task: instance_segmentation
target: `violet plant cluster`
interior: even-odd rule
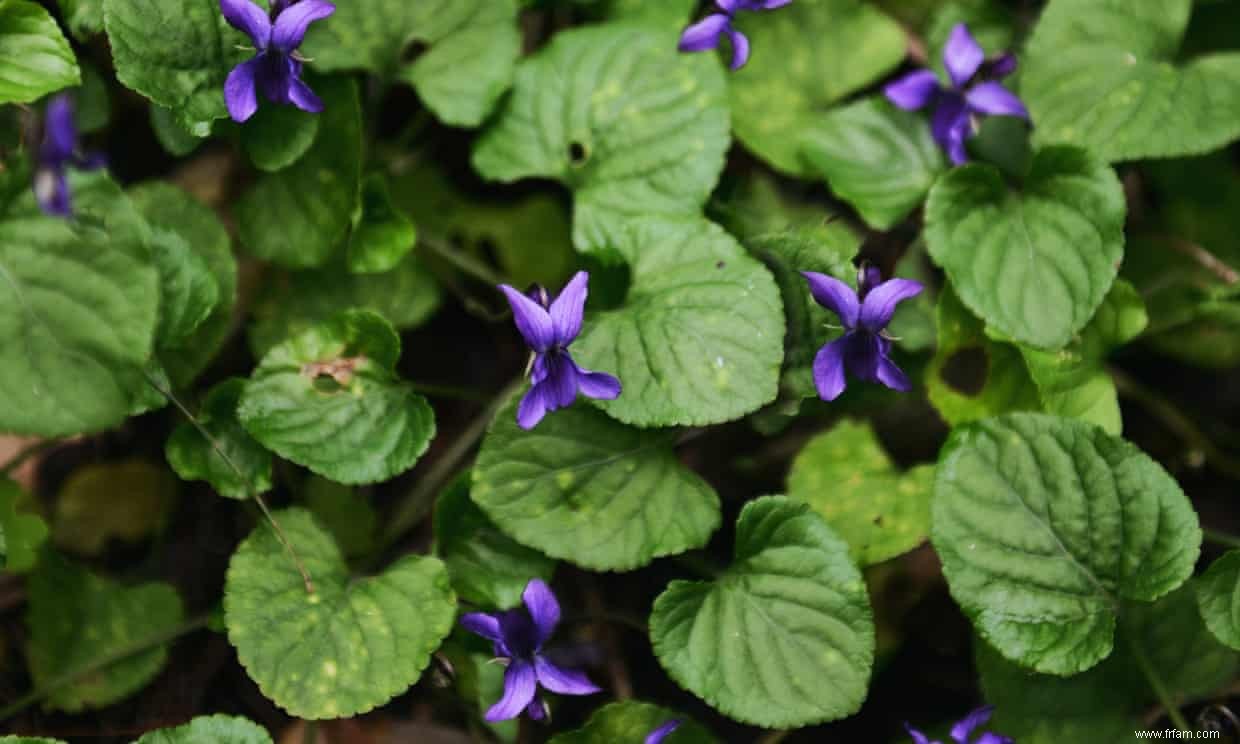
[[[1234,159],[1240,126],[1186,117],[1199,109],[1240,121],[1240,51],[1180,63],[1175,49],[1208,46],[1188,14],[1226,14],[1175,0],[1165,22],[1082,0],[1048,0],[1036,19],[1009,13],[1014,51],[984,48],[954,3],[927,25],[863,0],[715,0],[671,36],[665,9],[632,4],[468,0],[435,6],[372,0],[219,0],[209,14],[180,0],[150,29],[140,0],[104,0],[101,7],[0,1],[0,47],[28,55],[0,61],[0,103],[15,103],[0,156],[0,431],[36,441],[0,469],[0,569],[27,575],[14,587],[31,692],[0,708],[21,734],[48,734],[28,706],[43,701],[57,725],[141,693],[164,668],[170,642],[201,631],[163,561],[174,499],[151,496],[153,517],[117,527],[80,482],[162,484],[165,471],[225,499],[201,513],[233,526],[235,501],[254,503],[250,534],[182,528],[229,563],[197,584],[224,587],[203,611],[253,683],[254,718],[312,737],[311,720],[405,717],[476,740],[675,744],[725,740],[829,741],[842,729],[920,744],[1002,744],[1114,740],[1153,720],[1179,729],[1226,728],[1240,663],[1240,549],[1240,538],[1201,525],[1185,466],[1234,482],[1226,425],[1204,429],[1139,381],[1117,349],[1148,349],[1216,384],[1240,362],[1235,260],[1221,207],[1240,181]],[[85,442],[99,459],[158,428],[165,464],[91,462],[48,495],[12,478],[25,459]],[[902,645],[925,644],[913,618],[946,597],[965,673],[934,687]],[[166,154],[150,165],[94,121],[112,78],[122,106],[142,105]],[[260,723],[221,713],[148,734],[160,741],[273,741]],[[1130,408],[1140,405],[1192,451],[1155,460],[1128,433]],[[1188,680],[1167,638],[1191,638],[1203,672]],[[941,73],[924,65],[925,31],[942,32]],[[988,117],[1013,119],[986,146],[978,138]],[[470,384],[410,381],[447,368]],[[1198,169],[1226,186],[1205,195],[1192,185]],[[806,74],[826,58],[845,82]],[[139,543],[151,556],[113,577]],[[129,174],[150,172],[169,182],[129,184]]]

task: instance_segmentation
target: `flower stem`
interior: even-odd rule
[[[1178,705],[1176,705],[1170,693],[1136,640],[1129,637],[1129,646],[1136,661],[1143,675],[1163,707],[1174,726],[1181,731],[1192,731],[1193,729],[1184,717]]]
[[[405,532],[420,522],[430,510],[438,493],[460,470],[462,461],[468,456],[484,433],[498,411],[524,383],[524,378],[518,378],[504,387],[437,459],[401,500],[386,527],[380,540],[379,549],[380,553],[391,547]]]
[[[1211,542],[1231,548],[1240,548],[1240,536],[1232,535],[1221,531],[1205,528],[1203,528],[1203,534],[1205,539]]]
[[[54,692],[83,678],[93,676],[110,666],[125,660],[135,655],[155,648],[206,626],[209,619],[209,614],[204,614],[191,619],[176,627],[165,630],[116,649],[77,669],[58,675],[29,693],[0,709],[0,721],[6,720],[33,704],[42,700]]]
[[[506,283],[506,280],[483,262],[464,252],[457,250],[447,241],[436,236],[420,233],[418,240],[423,244],[462,272],[486,284],[493,286]]]
[[[272,526],[275,535],[292,559],[303,580],[307,593],[314,594],[315,590],[313,582],[303,563],[262,497],[246,475],[223,449],[218,442],[205,428],[201,423],[171,391],[164,387],[144,369],[143,373],[149,385],[175,405],[193,426],[208,442],[214,451],[244,483],[264,516]]]

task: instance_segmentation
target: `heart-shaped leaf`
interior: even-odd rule
[[[304,48],[317,68],[328,71],[358,69],[398,75],[414,86],[428,107],[444,122],[456,126],[477,126],[488,116],[502,94],[510,87],[521,46],[521,36],[517,21],[517,4],[512,0],[355,0],[340,4],[334,16],[310,29]],[[406,64],[404,60],[411,41],[430,47]]]
[[[1240,650],[1240,550],[1232,550],[1214,562],[1195,586],[1197,599],[1201,614],[1211,633],[1223,643],[1234,649]]]
[[[1110,288],[1123,256],[1126,206],[1123,190],[1113,170],[1082,149],[1070,147],[1056,147],[1037,151],[1024,185],[1014,191],[1006,183],[997,167],[976,162],[950,171],[934,185],[927,204],[925,237],[931,258],[944,268],[962,302],[996,332],[1032,347],[1051,349],[1063,347],[1090,320]]]
[[[350,577],[345,562],[331,536],[302,509],[288,509],[273,515],[314,583],[314,593],[307,592],[301,574],[272,529],[263,523],[240,545],[229,563],[224,596],[225,622],[230,642],[236,647],[239,660],[266,696],[292,715],[309,720],[350,717],[382,705],[414,684],[453,624],[456,604],[445,568],[436,558],[405,556],[376,576],[355,580]]]
[[[157,273],[145,242],[145,227],[127,204],[117,206],[116,218],[137,221],[124,223],[80,219],[76,225],[60,219],[20,216],[0,221],[0,272],[7,280],[0,284],[0,430],[51,436],[99,431],[115,425],[128,415],[142,384],[141,370],[151,353],[159,301]],[[116,189],[113,200],[125,201]]]
[[[714,744],[718,740],[699,724],[680,713],[649,703],[627,700],[603,706],[594,712],[582,728],[553,737],[548,744],[613,744],[619,742],[643,742],[654,730],[671,721],[680,721],[674,732],[665,739],[666,744]]]
[[[945,161],[921,114],[899,110],[885,100],[872,98],[833,110],[812,122],[801,134],[801,154],[808,169],[825,177],[832,191],[855,208],[868,225],[881,230],[889,229],[901,221],[922,202],[937,177],[945,169]]]
[[[18,485],[6,477],[0,477],[0,569],[10,572],[23,573],[34,567],[37,561],[39,549],[49,535],[47,525],[38,515],[25,513],[17,508],[24,495]]]
[[[574,245],[581,251],[605,251],[616,241],[626,219],[641,215],[690,216],[699,214],[720,173],[729,140],[724,78],[716,61],[702,55],[679,55],[665,34],[638,25],[609,24],[557,33],[548,46],[520,64],[514,90],[494,125],[483,134],[474,150],[473,165],[485,178],[507,182],[533,177],[555,178],[574,191]]]
[[[179,425],[166,443],[165,452],[168,462],[180,478],[187,480],[202,480],[208,482],[220,495],[236,499],[244,499],[267,492],[272,486],[272,455],[250,436],[237,419],[237,409],[246,381],[234,377],[218,384],[208,393],[198,414],[198,421],[226,456],[226,461],[197,428],[187,421]]]
[[[1118,605],[1123,600],[1152,601],[1178,587],[1191,575],[1202,537],[1194,510],[1173,478],[1137,448],[1091,424],[1047,415],[1016,413],[955,428],[939,460],[931,534],[952,594],[980,633],[1007,658],[1044,673],[1071,675],[1091,668],[1111,653]]]
[[[7,0],[0,4],[0,103],[31,103],[51,92],[80,84],[81,76],[73,51],[52,16],[39,4],[25,0]]]
[[[250,39],[227,24],[217,0],[104,0],[104,21],[118,78],[123,84],[172,111],[182,126],[195,136],[204,137],[210,133],[212,122],[227,115],[223,92],[225,79],[234,66],[246,60],[253,52],[244,51]]]
[[[788,496],[808,502],[849,545],[851,555],[861,566],[877,563],[911,550],[926,539],[930,525],[930,504],[934,467],[921,465],[902,474],[895,468],[871,429],[865,424],[843,421],[829,431],[812,439],[794,460],[788,476]]]
[[[623,306],[591,318],[572,350],[584,367],[615,374],[625,387],[617,399],[598,403],[607,413],[624,422],[640,426],[703,425],[735,420],[776,398],[783,355],[784,322],[779,291],[769,271],[749,255],[721,228],[704,220],[678,221],[650,219],[630,223],[613,246],[630,265],[631,285]]]
[[[764,497],[746,504],[737,522],[734,564],[717,579],[710,582],[673,581],[655,602],[650,619],[651,638],[660,663],[678,683],[733,719],[767,728],[791,728],[842,718],[856,712],[865,697],[874,657],[875,628],[867,594],[860,572],[849,557],[847,545],[804,503],[782,497]]]
[[[36,571],[30,575],[27,620],[29,638],[26,651],[35,685],[43,686],[63,675],[90,670],[70,683],[51,687],[47,700],[52,707],[69,712],[107,706],[139,690],[157,675],[168,656],[166,643],[103,666],[99,663],[120,649],[171,631],[183,621],[182,601],[171,585],[154,582],[126,588],[105,577],[98,576],[50,551],[45,553]]]
[[[220,299],[220,289],[205,258],[196,252],[179,233],[157,228],[152,230],[152,257],[160,275],[160,317],[156,337],[157,346],[179,346],[201,326],[214,310]]]
[[[1086,147],[1107,161],[1183,156],[1215,150],[1240,136],[1240,53],[1210,54],[1182,63],[1175,58],[1192,10],[1192,0],[1167,0],[1155,3],[1132,3],[1121,0],[1053,0],[1046,7],[1028,43],[1022,63],[1021,92],[1033,116],[1035,140],[1042,143],[1066,143]]]
[[[57,493],[52,522],[53,540],[59,548],[81,555],[99,556],[112,540],[131,544],[143,541],[159,531],[166,523],[176,496],[177,482],[168,469],[137,459],[123,461],[95,463],[78,468],[66,479]]]
[[[521,543],[553,556],[596,570],[632,570],[657,558],[703,546],[719,523],[719,500],[711,487],[677,461],[672,449],[675,433],[639,430],[622,424],[583,403],[552,413],[530,432],[517,427],[515,398],[498,413],[483,441],[473,473],[471,497],[497,527]]]
[[[829,106],[884,76],[905,58],[906,37],[899,25],[871,4],[853,0],[799,0],[773,13],[737,13],[737,27],[749,36],[752,52],[747,66],[733,73],[730,82],[733,125],[738,139],[754,153],[783,173],[809,177],[815,173],[801,157],[801,138],[807,127],[813,127]]]
[[[143,735],[133,744],[271,744],[272,740],[267,731],[253,722],[241,717],[220,715],[196,717],[189,722],[180,726],[156,730]]]
[[[217,289],[217,301],[210,313],[189,336],[172,346],[164,346],[158,350],[159,360],[176,387],[184,387],[191,382],[217,353],[233,329],[233,314],[236,297],[237,267],[228,233],[216,215],[207,207],[182,190],[164,182],[148,182],[129,189],[128,194],[134,206],[154,230],[171,232],[181,237],[197,256],[205,262]]]
[[[426,449],[435,431],[434,414],[426,399],[416,393],[394,373],[400,351],[400,339],[387,321],[370,311],[350,311],[289,339],[266,354],[244,388],[237,413],[244,428],[263,446],[330,479],[349,485],[385,481],[411,468]]]
[[[323,265],[341,248],[351,224],[361,188],[362,118],[356,83],[346,78],[329,77],[312,79],[312,84],[325,105],[313,146],[293,164],[277,172],[267,174],[240,198],[236,206],[240,241],[247,250],[256,256],[291,268],[309,268]]]

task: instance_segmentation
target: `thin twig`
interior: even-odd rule
[[[162,645],[206,626],[209,619],[209,614],[202,614],[176,627],[134,642],[115,650],[77,669],[61,674],[0,710],[0,721],[6,720],[58,690],[82,678],[94,675],[113,664],[123,661],[132,656]]]
[[[435,462],[402,499],[384,531],[380,544],[380,552],[390,547],[409,529],[421,521],[428,511],[438,493],[459,471],[461,461],[465,459],[482,436],[498,411],[525,381],[519,378],[503,388]]]
[[[464,252],[457,250],[447,241],[437,237],[420,233],[418,239],[422,244],[466,274],[484,283],[494,286],[505,283],[505,279],[484,263]]]
[[[1180,238],[1173,237],[1167,241],[1174,250],[1188,257],[1205,269],[1213,274],[1225,284],[1230,285],[1240,283],[1240,273],[1204,247],[1194,242]]]
[[[307,593],[314,594],[315,588],[312,579],[288,538],[263,499],[248,477],[225,452],[217,441],[178,398],[144,370],[144,375],[148,383],[177,407],[192,425],[208,442],[214,451],[243,482],[265,517],[269,521],[278,540],[291,557],[303,580]]]
[[[1172,403],[1166,400],[1119,369],[1112,367],[1109,371],[1119,393],[1140,403],[1169,429],[1183,439],[1189,447],[1199,452],[1211,466],[1220,473],[1232,479],[1240,480],[1240,461],[1224,452]]]
[[[792,731],[787,730],[775,730],[764,735],[757,740],[757,744],[777,744],[785,739]]]

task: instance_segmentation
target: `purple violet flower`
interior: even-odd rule
[[[544,288],[535,287],[528,296],[506,284],[498,286],[506,295],[512,308],[515,324],[534,355],[530,371],[531,388],[522,399],[517,412],[517,420],[521,428],[528,430],[537,425],[547,412],[571,405],[579,392],[590,398],[608,400],[618,397],[622,389],[619,381],[612,375],[583,369],[575,363],[568,351],[568,347],[580,333],[589,277],[586,271],[578,271],[558,296],[553,298]]]
[[[1019,98],[997,81],[1012,73],[1016,67],[1015,56],[1004,55],[992,61],[984,72],[985,53],[964,24],[960,23],[953,28],[943,51],[943,61],[950,79],[950,86],[941,86],[935,72],[928,69],[914,71],[886,85],[883,92],[894,105],[906,110],[914,110],[933,105],[932,130],[935,140],[948,155],[953,164],[958,165],[969,160],[964,145],[966,139],[976,133],[978,117],[987,115],[1012,116],[1029,120],[1029,113]]]
[[[498,613],[468,613],[459,618],[461,625],[470,631],[493,642],[496,657],[506,664],[503,696],[485,713],[485,720],[492,722],[517,718],[524,709],[533,720],[541,720],[547,716],[546,707],[538,692],[539,685],[551,692],[568,695],[587,695],[602,691],[581,672],[560,667],[549,660],[542,652],[543,646],[555,631],[560,619],[560,609],[557,599],[544,581],[532,578],[522,594],[526,610],[516,609]]]
[[[81,152],[73,102],[68,94],[60,94],[49,100],[45,111],[43,140],[39,149],[33,187],[37,203],[42,211],[49,216],[68,217],[72,216],[72,198],[67,179],[67,173],[70,166],[84,170],[96,169],[104,165],[103,157],[96,155],[85,156]]]
[[[827,344],[817,353],[813,365],[814,382],[821,398],[830,401],[838,397],[846,388],[845,369],[852,376],[870,382],[878,382],[894,390],[907,391],[912,388],[906,376],[889,358],[891,342],[884,334],[898,303],[922,293],[923,285],[917,281],[897,278],[882,282],[880,273],[875,267],[863,267],[858,274],[858,291],[834,277],[815,272],[801,272],[809,282],[811,294],[818,303],[838,316],[845,330],[843,336]]]
[[[970,739],[974,730],[988,721],[993,711],[993,706],[984,706],[971,712],[953,726],[950,732],[950,739],[957,744],[971,744]],[[982,733],[972,744],[1014,744],[1014,739],[987,731]],[[912,727],[906,722],[905,727],[913,740],[914,744],[941,744],[936,741],[930,741],[927,736]]]
[[[671,719],[652,731],[645,739],[644,744],[661,744],[667,736],[668,736],[681,725],[682,721],[679,719]]]
[[[220,0],[221,9],[228,23],[249,36],[256,47],[256,57],[236,66],[227,77],[224,88],[225,99],[231,119],[245,123],[258,109],[257,91],[261,90],[267,99],[277,104],[292,104],[305,111],[316,113],[323,111],[322,101],[301,79],[303,58],[296,51],[303,41],[310,24],[334,14],[336,6],[325,0],[273,0],[270,15],[248,0]]]
[[[745,65],[749,57],[750,47],[748,39],[743,33],[733,27],[732,22],[735,13],[739,11],[749,11],[772,10],[789,4],[792,0],[715,0],[715,4],[723,12],[710,14],[702,20],[686,28],[681,37],[678,49],[683,52],[698,52],[717,48],[723,35],[728,35],[732,49],[733,58],[730,66],[732,70],[738,70]]]

